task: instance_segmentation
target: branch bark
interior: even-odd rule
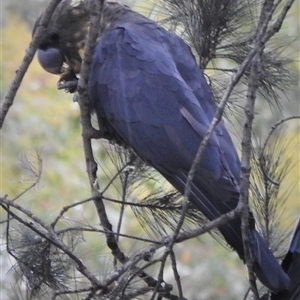
[[[33,59],[38,46],[40,42],[46,31],[48,25],[50,21],[52,15],[56,7],[61,0],[52,0],[47,7],[39,25],[29,46],[26,50],[25,55],[20,66],[16,72],[15,76],[10,85],[2,103],[1,102],[0,117],[0,128],[1,130],[6,116],[11,106],[12,106],[17,92],[26,73],[29,66]]]
[[[280,15],[273,26],[269,29],[268,27],[270,22],[279,3],[274,4],[274,0],[265,0],[261,11],[259,23],[258,23],[254,49],[256,52],[251,62],[251,69],[248,83],[247,98],[245,109],[245,118],[243,131],[242,146],[241,168],[241,172],[240,176],[241,180],[240,187],[241,190],[239,203],[242,208],[241,219],[242,217],[242,232],[245,255],[245,260],[248,270],[250,286],[255,299],[259,300],[259,294],[257,289],[253,267],[253,263],[250,250],[249,225],[249,196],[251,165],[250,165],[252,145],[251,141],[252,133],[252,125],[254,117],[255,100],[259,86],[261,56],[266,43],[280,28],[289,8],[291,7],[293,0],[287,2]]]

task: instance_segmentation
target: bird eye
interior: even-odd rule
[[[60,38],[59,37],[58,33],[54,32],[50,33],[50,36],[49,37],[51,41],[56,41]]]

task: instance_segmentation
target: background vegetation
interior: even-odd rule
[[[39,185],[19,197],[18,202],[47,222],[52,222],[63,207],[90,197],[90,190],[86,174],[82,145],[78,106],[72,100],[70,95],[56,89],[57,77],[45,73],[35,60],[30,66],[14,104],[9,113],[1,133],[1,174],[0,183],[1,195],[8,195],[11,200],[22,193],[34,180],[28,168],[28,160],[37,167],[37,157],[41,157],[43,171]],[[200,238],[179,244],[176,248],[179,270],[187,299],[241,299],[248,287],[246,269],[234,253],[226,249],[208,235],[204,235]],[[2,27],[1,94],[5,93],[6,89],[23,57],[24,51],[30,42],[32,24],[44,6],[46,1],[3,1],[4,16]],[[280,187],[278,199],[282,198],[285,202],[280,204],[283,229],[291,229],[300,213],[299,156],[300,151],[299,121],[292,121],[287,125],[283,134],[275,136],[288,150],[279,154],[281,159],[280,164],[285,164],[290,160],[290,169]],[[255,134],[257,141],[264,140],[272,125],[283,117],[299,114],[299,80],[280,96],[280,107],[271,106],[262,100],[258,101],[255,123]],[[86,232],[76,235],[79,244],[77,251],[94,273],[106,274],[113,262],[105,243],[99,243],[99,238],[95,239],[94,235]],[[6,254],[5,223],[1,223],[1,284],[0,298],[4,300],[9,299],[26,299],[25,287],[20,282],[13,258]],[[67,212],[62,223],[69,222],[75,226],[87,223],[93,225],[99,224],[93,204],[87,203],[76,207]],[[94,147],[101,170],[99,174],[100,181],[104,186],[115,171],[108,154],[110,150],[106,142],[94,141]],[[121,233],[147,238],[148,236],[129,207],[126,207]],[[299,1],[293,8],[283,30],[283,35],[299,36]],[[299,44],[292,43],[283,50],[296,60],[290,67],[299,75]],[[126,253],[132,253],[143,246],[140,242],[122,238],[122,250]],[[113,222],[113,228],[117,226],[120,205],[107,203],[108,214]],[[232,117],[229,113],[230,127],[238,145],[240,130],[239,117]],[[136,9],[146,14],[152,3],[136,2]],[[170,266],[165,275],[165,281],[172,280],[172,272]],[[118,197],[118,186],[111,193],[113,197]],[[7,216],[5,212],[1,210],[1,221],[5,220]],[[279,48],[283,42],[278,40]],[[276,139],[270,144],[275,145]]]

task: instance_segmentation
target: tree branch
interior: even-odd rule
[[[240,198],[239,203],[242,208],[242,232],[245,255],[245,261],[248,269],[250,286],[255,299],[259,300],[259,294],[257,290],[253,268],[253,263],[250,250],[249,227],[249,198],[250,176],[251,169],[250,165],[252,142],[251,144],[252,130],[252,125],[254,117],[254,110],[256,97],[259,85],[259,79],[261,75],[260,65],[261,57],[266,42],[279,30],[287,11],[286,5],[275,23],[268,31],[268,26],[276,8],[279,3],[275,4],[273,0],[265,0],[262,9],[259,22],[257,28],[255,43],[254,47],[257,51],[251,63],[251,70],[248,84],[247,99],[245,110],[245,119],[243,131],[241,167]],[[294,1],[287,1],[291,3]]]
[[[1,102],[0,117],[0,128],[1,130],[6,116],[10,108],[13,104],[16,94],[20,86],[24,76],[26,73],[29,66],[32,61],[35,54],[36,50],[46,31],[48,25],[51,19],[51,17],[56,7],[60,2],[62,0],[51,0],[44,13],[41,20],[40,24],[39,24],[32,40],[29,46],[25,51],[25,55],[20,66],[16,72],[15,76],[10,85],[2,103]]]
[[[53,228],[34,215],[32,212],[27,210],[21,206],[14,202],[1,197],[0,200],[0,204],[5,211],[11,216],[19,222],[23,224],[30,229],[35,232],[40,236],[44,238],[52,244],[63,251],[69,258],[73,260],[76,265],[77,270],[82,274],[88,279],[89,279],[93,286],[95,286],[98,288],[103,288],[104,285],[91,273],[83,263],[62,241],[57,235]],[[35,222],[35,223],[40,225],[45,231],[38,230],[32,222],[28,222],[11,211],[10,206],[15,208],[23,213]]]

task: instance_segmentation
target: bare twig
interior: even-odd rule
[[[87,171],[92,191],[93,201],[94,201],[101,224],[106,232],[105,233],[108,247],[112,250],[112,254],[118,258],[123,264],[127,259],[117,244],[116,238],[112,231],[112,226],[107,216],[101,193],[99,192],[100,188],[97,178],[97,164],[95,161],[91,144],[91,138],[89,133],[94,130],[91,124],[90,98],[88,94],[87,87],[89,72],[93,50],[95,47],[98,35],[98,28],[100,21],[104,0],[100,1],[94,0],[90,2],[90,26],[84,49],[84,57],[81,69],[80,78],[78,84],[78,89],[81,121],[82,127],[82,134],[83,146],[86,163]]]
[[[105,231],[106,239],[108,247],[111,249],[113,256],[117,258],[124,265],[128,260],[128,259],[121,250],[118,245],[116,237],[112,230],[112,226],[108,219],[102,197],[102,193],[100,193],[100,187],[97,178],[97,165],[94,158],[91,143],[91,137],[90,132],[94,130],[91,124],[90,114],[90,101],[87,89],[88,76],[93,50],[95,46],[98,35],[98,27],[100,23],[102,9],[104,1],[99,1],[95,0],[90,2],[90,10],[91,14],[90,19],[90,26],[84,50],[84,57],[81,69],[80,78],[78,84],[79,101],[82,129],[82,133],[83,145],[86,162],[88,176],[92,190],[92,194],[97,211],[101,224]],[[138,275],[150,286],[156,286],[156,280],[141,270]]]
[[[119,240],[119,234],[121,230],[122,222],[125,208],[126,198],[126,193],[128,176],[128,172],[126,172],[125,175],[124,183],[122,186],[122,203],[120,208],[118,224],[117,223],[116,239],[117,244]],[[114,264],[116,267],[117,263],[117,259],[118,258],[114,257]]]
[[[263,5],[257,30],[256,38],[254,47],[257,51],[252,62],[251,70],[249,80],[247,96],[247,101],[245,109],[245,122],[243,132],[241,167],[241,181],[240,185],[241,189],[240,198],[239,202],[242,207],[242,232],[245,255],[245,259],[248,270],[251,289],[254,295],[255,299],[259,299],[259,294],[256,286],[250,249],[249,230],[249,211],[248,204],[250,180],[251,141],[252,131],[252,123],[254,116],[254,109],[256,96],[258,89],[258,82],[260,75],[260,60],[265,44],[279,29],[290,6],[293,1],[289,1],[282,11],[282,12],[273,26],[268,30],[269,23],[278,4],[278,3],[274,5],[274,0],[266,0]]]
[[[171,263],[174,275],[175,280],[177,285],[179,296],[180,299],[183,299],[183,292],[179,273],[177,269],[177,263],[174,251],[172,250],[170,250],[170,255]]]
[[[146,281],[148,285],[147,290],[152,290],[155,286],[159,294],[168,299],[175,299],[172,295],[163,294],[167,291],[162,286],[164,265],[169,254],[171,260],[175,279],[179,290],[179,299],[183,295],[173,249],[174,244],[200,235],[231,220],[240,214],[240,207],[208,223],[201,228],[187,232],[180,232],[187,211],[189,198],[194,175],[205,148],[215,128],[222,116],[224,108],[233,89],[252,61],[252,66],[250,80],[248,100],[251,105],[249,119],[251,124],[251,110],[254,105],[257,87],[255,77],[259,72],[260,55],[265,43],[274,33],[278,31],[285,16],[293,0],[289,0],[275,23],[265,34],[261,34],[256,46],[248,55],[243,62],[240,68],[236,70],[224,95],[213,120],[200,146],[187,179],[181,216],[173,235],[165,237],[161,241],[143,240],[143,241],[154,243],[129,260],[118,247],[118,236],[133,237],[119,234],[121,221],[118,226],[117,232],[113,231],[105,211],[103,192],[107,189],[110,184],[101,192],[97,177],[97,165],[94,159],[91,144],[91,138],[96,136],[90,121],[90,102],[87,92],[87,85],[91,55],[98,33],[96,29],[99,24],[103,1],[91,1],[91,28],[85,48],[85,56],[82,67],[78,88],[80,98],[79,102],[81,110],[81,115],[83,142],[86,162],[93,197],[63,208],[60,214],[50,226],[40,221],[31,213],[14,203],[8,202],[4,198],[0,198],[0,203],[12,217],[45,238],[70,256],[70,250],[62,243],[54,229],[55,225],[67,210],[79,204],[83,204],[93,199],[102,225],[104,229],[96,232],[105,232],[108,246],[112,251],[113,255],[124,265],[110,275],[102,282],[94,280],[86,270],[79,263],[80,259],[69,256],[76,262],[78,268],[91,282],[95,286],[85,291],[92,291],[86,299],[92,298],[97,288],[107,287],[108,283],[113,281],[129,270],[133,270],[135,275],[138,275]],[[135,265],[151,253],[164,246],[168,246],[166,251],[161,259],[150,263],[162,262],[159,279],[155,280]],[[3,104],[4,109],[1,113],[0,122],[0,128],[13,101],[15,94],[27,69],[24,58],[25,71],[20,68]],[[24,213],[39,224],[46,230],[47,234],[38,230],[29,222],[25,221],[11,211],[6,205],[10,205]],[[254,294],[258,298],[251,262],[251,258],[246,258],[247,266],[249,262],[249,277]],[[41,30],[36,32],[37,40],[33,39],[38,45],[38,37],[42,35],[46,27],[46,16]],[[248,212],[243,210],[243,218],[247,223]],[[138,206],[138,204],[123,201],[122,205],[128,204]],[[57,5],[59,1],[50,1]],[[243,223],[247,230],[248,224]],[[36,50],[36,44],[32,49]],[[250,141],[251,139],[251,127],[250,129]],[[86,230],[97,231],[88,228]],[[251,171],[246,168],[245,172]],[[114,177],[110,183],[114,181]]]
[[[83,231],[90,232],[94,232],[103,233],[107,232],[105,230],[97,229],[93,227],[70,227],[72,228],[67,228],[62,230],[58,230],[57,233],[57,234],[61,234],[67,232],[76,231],[80,231],[85,232]],[[117,233],[119,232],[113,232],[115,236],[125,237],[131,239],[135,240],[149,243],[153,243],[160,244],[160,241],[156,241],[152,239],[143,238],[127,234]]]
[[[255,48],[249,53],[235,73],[233,74],[225,92],[218,106],[218,108],[212,121],[199,147],[191,168],[189,172],[188,177],[186,183],[183,201],[182,215],[178,223],[177,229],[174,232],[174,236],[176,236],[183,224],[187,209],[188,205],[189,197],[190,196],[193,179],[198,166],[202,158],[203,153],[217,125],[220,121],[222,117],[225,107],[234,88],[237,84],[241,78],[257,52],[261,50]]]
[[[50,226],[54,228],[59,220],[61,219],[66,212],[70,209],[79,205],[80,205],[84,204],[93,200],[93,198],[88,198],[83,200],[82,200],[63,207],[59,214],[55,219],[50,225]]]
[[[125,295],[126,291],[126,289],[134,278],[139,275],[139,272],[144,270],[153,265],[160,262],[162,260],[160,259],[155,259],[146,263],[146,264],[139,268],[137,268],[132,272],[130,277],[128,278],[126,282],[122,288],[121,297],[122,300]],[[151,289],[152,290],[158,286],[158,284],[154,285],[156,286],[150,286],[148,285]],[[160,286],[161,291],[163,292],[165,290]]]
[[[266,138],[262,148],[261,153],[259,160],[261,160],[264,152],[265,152],[266,146],[267,146],[270,139],[274,132],[279,126],[288,121],[296,119],[300,119],[300,116],[291,116],[286,118],[285,118],[277,122],[272,126],[270,131],[269,132],[267,138]]]
[[[207,232],[226,223],[231,220],[237,217],[240,211],[237,209],[231,211],[208,223],[202,227],[188,232],[183,232],[179,234],[175,242],[178,243],[189,239],[194,238]],[[0,197],[0,205],[7,205],[13,207],[26,215],[30,218],[35,222],[40,225],[47,230],[49,226],[36,216],[30,211],[24,208],[15,202],[11,200],[7,200],[6,197]],[[157,244],[164,246],[164,242],[170,240],[170,236],[168,236],[160,242],[157,242]],[[31,227],[28,228],[32,229]]]
[[[291,116],[281,120],[274,124],[268,134],[267,138],[266,138],[264,143],[260,152],[259,159],[260,168],[262,172],[265,177],[269,181],[273,184],[277,186],[279,186],[280,183],[271,178],[264,166],[264,153],[270,139],[276,129],[282,124],[288,121],[295,119],[300,119],[300,116]]]
[[[249,234],[249,198],[250,176],[250,169],[251,151],[252,145],[251,141],[252,133],[252,124],[254,117],[254,110],[256,97],[259,85],[259,79],[261,75],[260,64],[264,45],[262,42],[262,38],[266,32],[269,23],[276,7],[273,3],[273,0],[266,0],[263,5],[257,29],[255,45],[254,44],[255,49],[259,49],[251,62],[251,68],[248,85],[247,98],[245,109],[245,120],[242,138],[242,149],[240,181],[240,189],[241,189],[239,202],[242,204],[242,212],[241,216],[242,224],[242,234],[245,258],[245,262],[247,266],[250,286],[255,299],[259,300],[259,294],[257,289],[255,277],[253,269],[253,259],[251,256],[251,244]]]
[[[37,154],[37,168],[34,170],[32,170],[32,167],[31,162],[28,161],[26,156],[26,164],[28,164],[28,166],[26,167],[30,168],[30,172],[33,174],[34,174],[35,179],[33,183],[23,191],[15,197],[12,201],[16,201],[18,199],[30,190],[32,189],[39,184],[41,178],[42,172],[43,163],[42,159],[38,153]]]
[[[164,281],[163,277],[164,273],[164,270],[167,258],[169,254],[169,252],[168,247],[163,254],[160,261],[161,261],[160,266],[160,267],[157,278],[157,285],[156,285],[151,297],[150,300],[154,300],[156,296],[160,289],[161,285]]]
[[[199,147],[191,168],[189,172],[185,187],[182,208],[182,213],[178,222],[178,224],[174,232],[174,237],[169,246],[170,250],[175,242],[184,221],[188,206],[190,193],[191,193],[192,183],[198,166],[202,158],[203,153],[217,125],[220,121],[222,117],[226,104],[229,98],[231,93],[235,86],[239,81],[248,66],[251,62],[253,58],[257,51],[258,50],[254,49],[248,55],[242,64],[237,71],[231,78],[231,80],[229,84],[219,105],[215,115],[201,143]]]
[[[62,242],[53,228],[45,223],[30,212],[15,202],[8,200],[4,198],[0,198],[0,205],[15,219],[42,237],[48,240],[52,244],[60,249],[70,257],[76,264],[80,273],[81,273],[91,281],[95,290],[100,289],[104,289],[130,269],[135,272],[148,284],[149,287],[154,287],[159,286],[158,292],[163,294],[166,299],[179,299],[175,296],[169,294],[170,289],[168,284],[165,288],[158,284],[158,282],[139,268],[136,267],[136,264],[148,257],[152,257],[152,254],[158,249],[167,245],[173,240],[174,236],[166,236],[157,243],[153,243],[130,258],[130,260],[126,260],[118,269],[111,273],[101,282],[94,278],[85,267],[79,258],[76,257],[73,252],[69,250],[67,246]],[[177,235],[176,243],[182,242],[189,239],[194,238],[211,230],[233,219],[239,215],[240,211],[236,209],[208,223],[201,228],[187,232],[183,232]],[[41,232],[32,222],[27,222],[11,211],[6,208],[8,207],[12,207],[23,213],[36,223],[46,230]],[[92,290],[91,293],[95,293]]]
[[[117,172],[110,180],[109,182],[101,192],[101,193],[103,196],[108,189],[120,175],[122,172],[126,171],[126,168],[132,164],[135,159],[134,157],[133,159],[132,159],[122,166]]]
[[[24,76],[29,66],[32,61],[35,54],[37,48],[41,40],[45,33],[47,27],[50,21],[52,15],[56,7],[61,0],[52,0],[47,7],[39,25],[35,33],[34,37],[29,46],[26,50],[25,55],[20,66],[16,72],[15,76],[11,83],[5,96],[4,100],[1,105],[0,114],[0,129],[2,128],[5,118],[8,112],[14,101],[17,92],[20,86]]]
[[[94,291],[93,287],[87,287],[89,288],[84,288],[72,290],[67,289],[69,290],[67,290],[57,291],[53,294],[51,299],[54,300],[59,296],[64,295],[69,295],[73,294],[80,295],[78,294],[90,291]]]
[[[67,206],[63,207],[60,213],[52,223],[51,226],[54,227],[55,227],[56,224],[68,210],[79,205],[81,205],[91,201],[95,201],[95,197],[91,197],[86,199],[85,199],[71,204]],[[130,162],[129,163],[125,165],[111,178],[109,182],[101,192],[101,196],[102,195],[106,192],[111,185],[120,174],[120,173],[124,171],[124,170]],[[136,205],[140,205],[136,203],[135,203],[119,201],[119,200],[107,198],[103,196],[101,198],[101,199],[121,204]],[[142,204],[141,204],[141,206],[147,206]]]
[[[1,197],[0,200],[0,204],[5,211],[11,216],[19,222],[23,224],[30,229],[35,232],[40,236],[41,236],[60,249],[73,260],[76,265],[77,270],[81,273],[88,279],[89,279],[93,286],[97,286],[99,288],[103,287],[102,283],[90,272],[79,258],[67,247],[57,235],[51,226],[50,226],[37,217],[30,211],[19,205],[15,202],[6,199]],[[24,214],[35,222],[35,223],[40,225],[46,231],[44,232],[37,229],[32,222],[28,222],[11,211],[9,207],[13,207]]]

